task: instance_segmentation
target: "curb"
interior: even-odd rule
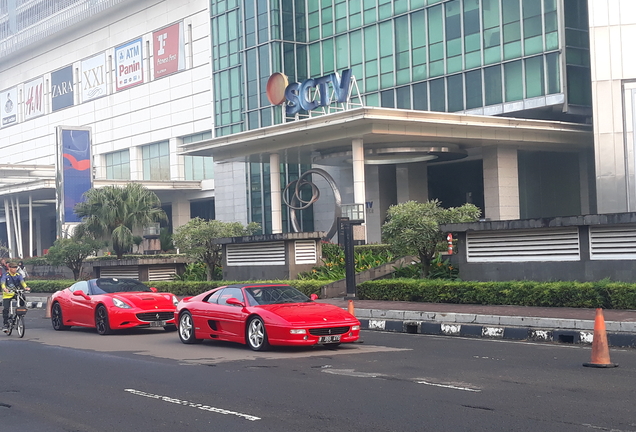
[[[593,338],[593,331],[576,330],[560,328],[547,328],[485,325],[473,324],[450,323],[427,321],[414,321],[360,318],[361,329],[415,334],[438,335],[477,338],[500,339],[541,342],[550,342],[591,345]],[[607,332],[608,346],[619,347],[636,347],[636,333],[621,332],[623,333]]]

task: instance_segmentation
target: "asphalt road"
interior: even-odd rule
[[[278,431],[559,431],[636,431],[636,415],[634,411],[636,372],[636,349],[612,350],[611,357],[621,367],[612,369],[590,369],[581,366],[591,358],[589,347],[375,332],[363,332],[364,343],[342,346],[334,351],[321,347],[313,349],[283,348],[260,354],[236,344],[209,342],[193,346],[182,345],[176,333],[156,329],[101,336],[87,329],[54,332],[40,309],[28,313],[26,338],[0,335],[0,431],[76,432],[111,431]]]

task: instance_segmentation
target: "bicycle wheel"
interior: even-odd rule
[[[19,338],[23,338],[25,334],[25,328],[24,317],[20,315],[16,317],[16,324],[15,324],[17,332]]]
[[[15,317],[10,317],[7,331],[7,336],[10,336],[12,333],[13,329],[15,325]]]

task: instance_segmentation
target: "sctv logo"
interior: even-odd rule
[[[293,83],[289,84],[287,76],[281,73],[275,73],[270,76],[267,85],[267,95],[270,102],[275,105],[280,105],[286,101],[286,115],[290,116],[294,115],[302,110],[310,111],[318,107],[325,107],[333,103],[342,103],[346,102],[349,95],[349,91],[351,83],[351,68],[343,71],[341,77],[337,72],[315,79],[311,78],[306,80],[301,83]]]

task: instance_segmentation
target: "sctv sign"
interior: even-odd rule
[[[311,78],[306,80],[301,83],[293,83],[289,84],[287,76],[277,72],[270,76],[267,85],[267,95],[270,102],[275,105],[279,105],[286,102],[286,115],[291,116],[296,114],[302,110],[306,111],[310,111],[320,107],[325,107],[335,103],[343,103],[347,101],[351,84],[351,68],[343,71],[341,77],[337,72],[315,79]]]

